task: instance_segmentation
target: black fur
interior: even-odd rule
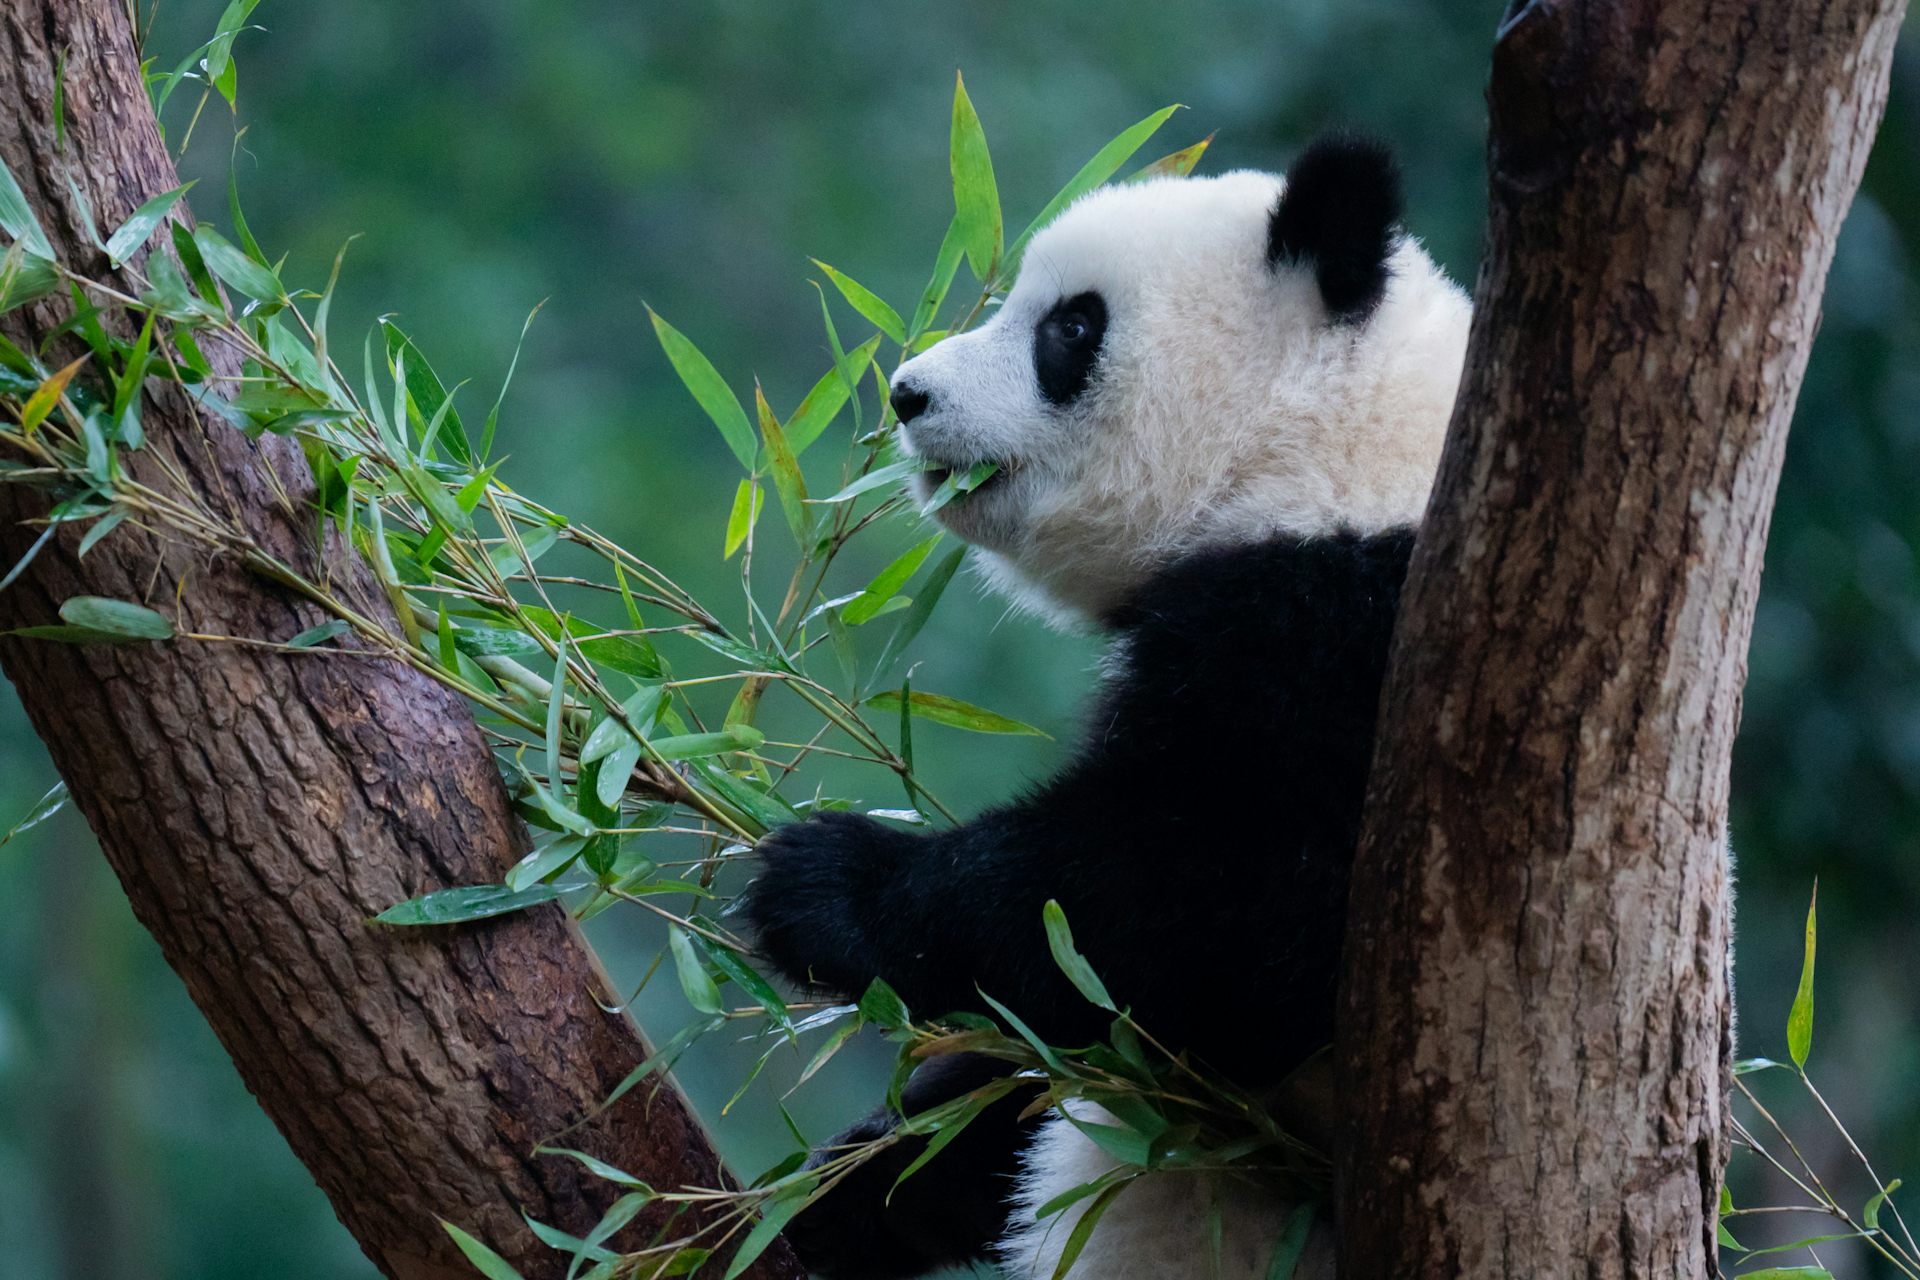
[[[853,1170],[787,1228],[787,1235],[811,1271],[825,1280],[881,1280],[961,1265],[980,1257],[1005,1230],[1020,1152],[1029,1144],[1045,1113],[1021,1120],[1021,1113],[1039,1087],[1021,1089],[990,1105],[933,1159],[901,1184],[898,1178],[926,1148],[928,1137],[903,1138]],[[832,1139],[808,1163],[814,1168],[848,1146],[886,1136],[903,1114],[914,1115],[967,1093],[1007,1074],[1007,1063],[975,1054],[956,1054],[933,1058],[916,1070],[902,1090],[902,1113],[883,1106]]]
[[[1357,135],[1336,132],[1312,143],[1287,171],[1285,189],[1270,218],[1268,256],[1270,262],[1312,266],[1330,318],[1339,323],[1357,323],[1369,317],[1383,297],[1389,277],[1388,261],[1401,213],[1401,193],[1397,167],[1388,149],[1377,141]]]
[[[1163,1043],[1194,1053],[1249,1088],[1274,1082],[1330,1038],[1347,887],[1388,645],[1413,535],[1403,531],[1372,537],[1289,538],[1202,553],[1168,567],[1108,619],[1118,657],[1079,755],[1053,782],[950,831],[923,836],[855,814],[830,813],[777,830],[760,843],[763,866],[742,904],[764,952],[790,979],[854,996],[883,976],[918,1016],[985,1009],[979,990],[1004,1002],[1047,1040],[1072,1046],[1104,1036],[1110,1017],[1077,994],[1052,961],[1041,918],[1045,901],[1061,901],[1080,947],[1113,994]],[[924,1266],[906,1247],[880,1257],[883,1219],[865,1194],[811,1209],[845,1226],[806,1233],[808,1264],[877,1267],[847,1274],[908,1276]],[[963,1197],[970,1170],[939,1174],[944,1155],[912,1178],[940,1178],[941,1195]],[[1018,1142],[975,1163],[1011,1168]],[[969,1243],[984,1250],[999,1224]]]
[[[1049,402],[1060,407],[1071,403],[1085,390],[1100,352],[1108,322],[1108,311],[1103,297],[1098,292],[1088,292],[1060,301],[1036,324],[1034,339],[1034,365],[1041,392]]]

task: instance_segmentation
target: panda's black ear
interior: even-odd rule
[[[1389,150],[1374,138],[1337,131],[1311,143],[1287,172],[1285,189],[1270,218],[1268,253],[1269,263],[1312,267],[1328,312],[1338,324],[1364,321],[1383,298],[1389,276],[1388,261],[1402,207],[1398,168]]]

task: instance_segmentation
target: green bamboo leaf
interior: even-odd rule
[[[173,207],[198,180],[192,180],[180,186],[149,199],[138,207],[108,239],[106,247],[111,265],[116,268],[120,267],[142,247]]]
[[[391,925],[412,926],[445,925],[498,916],[554,901],[561,891],[553,885],[536,885],[517,892],[508,890],[504,885],[481,885],[452,888],[433,892],[390,907],[373,918],[377,922]]]
[[[875,977],[857,1001],[857,1008],[866,1019],[885,1028],[907,1027],[911,1020],[909,1010],[900,996],[884,979]]]
[[[908,337],[914,342],[920,340],[948,294],[964,252],[960,219],[956,216],[951,222],[937,254],[934,272],[916,307]]]
[[[962,75],[956,73],[950,140],[950,167],[955,199],[956,219],[969,264],[978,280],[989,281],[999,259],[1003,242],[1001,211],[987,142],[978,116],[967,93]]]
[[[893,599],[926,559],[940,540],[940,535],[935,535],[911,548],[888,565],[843,609],[841,617],[849,625],[859,625],[877,616],[884,605]]]
[[[689,340],[648,307],[647,311],[661,346],[682,382],[717,428],[740,463],[749,473],[755,469],[757,448],[753,429],[740,402],[705,355]]]
[[[863,476],[858,477],[833,495],[816,501],[820,504],[834,504],[849,501],[867,492],[900,484],[908,477],[927,469],[925,462],[918,457],[906,459],[877,468]]]
[[[516,894],[544,882],[573,863],[585,849],[589,837],[569,832],[545,837],[524,857],[509,870],[503,879],[504,887]]]
[[[1045,733],[1033,727],[957,699],[916,690],[911,692],[907,701],[913,715],[938,723],[974,732],[1047,737]],[[868,700],[868,705],[878,710],[898,712],[902,705],[901,693],[892,690],[879,693]]]
[[[872,363],[883,335],[876,334],[845,355],[845,360],[832,367],[814,384],[783,428],[795,456],[804,452],[824,431],[847,404],[858,373]]]
[[[1189,175],[1204,155],[1214,138],[1215,134],[1209,134],[1206,138],[1152,162],[1127,177],[1126,182],[1134,182],[1163,177],[1184,177]]]
[[[42,796],[27,813],[0,836],[0,846],[5,846],[10,841],[43,823],[55,815],[68,803],[69,795],[67,784],[60,780]]]
[[[740,480],[729,517],[725,535],[723,559],[730,559],[745,542],[755,525],[763,506],[763,496],[758,482],[749,478]]]
[[[0,261],[0,314],[59,291],[62,280],[53,263],[48,259],[26,252],[23,242],[15,241]]]
[[[764,742],[764,736],[758,729],[740,723],[718,732],[693,733],[659,738],[651,742],[655,755],[664,760],[692,759],[757,748]]]
[[[704,965],[689,933],[677,924],[670,928],[670,945],[681,987],[690,1005],[697,1011],[709,1014],[719,1014],[724,1011],[718,987]]]
[[[723,1280],[734,1280],[750,1267],[779,1234],[784,1227],[804,1206],[819,1184],[819,1176],[813,1173],[800,1174],[787,1187],[782,1187],[762,1209],[760,1219],[748,1234],[730,1262]]]
[[[966,547],[956,548],[940,561],[932,571],[926,575],[915,595],[913,605],[884,647],[876,671],[885,672],[923,628],[964,558]]]
[[[622,741],[631,739],[632,735],[620,721],[609,716],[594,727],[581,748],[578,758],[580,764],[591,764],[608,756]],[[627,722],[643,733],[649,730],[665,695],[664,685],[648,684],[636,691],[622,706],[621,711]]]
[[[441,1219],[442,1226],[468,1260],[473,1263],[488,1280],[524,1280],[520,1273],[503,1258],[487,1246],[450,1222]]]
[[[1047,204],[1022,233],[1009,251],[1001,275],[1011,278],[1016,271],[1019,260],[1028,241],[1071,203],[1105,183],[1155,134],[1172,114],[1183,107],[1175,104],[1155,112],[1127,129],[1100,149]]]
[[[1100,1192],[1079,1218],[1068,1237],[1051,1280],[1063,1280],[1085,1247],[1095,1227],[1120,1193],[1129,1184],[1129,1180],[1117,1182]]]
[[[1863,1209],[1862,1220],[1865,1227],[1870,1230],[1877,1230],[1879,1226],[1879,1217],[1881,1210],[1893,1192],[1899,1189],[1903,1179],[1895,1178],[1870,1198]]]
[[[632,1191],[616,1199],[608,1208],[599,1221],[583,1240],[582,1249],[575,1256],[566,1273],[566,1280],[573,1280],[585,1262],[589,1251],[597,1248],[630,1223],[655,1197],[650,1189],[645,1191]],[[602,1274],[612,1275],[610,1269]]]
[[[1065,913],[1057,901],[1050,898],[1043,907],[1043,916],[1049,944],[1055,963],[1069,979],[1080,993],[1093,1003],[1112,1012],[1119,1012],[1104,984],[1092,967],[1076,949]]]
[[[410,420],[421,426],[423,440],[433,440],[445,447],[449,455],[463,465],[471,465],[474,455],[459,414],[453,407],[450,394],[417,345],[386,316],[379,321],[390,360],[395,362],[396,372],[403,368]]]
[[[0,162],[0,227],[28,253],[52,261],[56,254],[9,167]]]
[[[1307,1245],[1319,1206],[1316,1201],[1306,1200],[1295,1205],[1290,1213],[1266,1272],[1266,1280],[1293,1280]]]
[[[1796,1266],[1792,1267],[1772,1267],[1741,1273],[1735,1280],[1834,1280],[1832,1273],[1826,1268],[1819,1266]]]
[[[284,289],[274,271],[255,262],[242,251],[209,227],[201,226],[193,232],[193,242],[208,270],[219,279],[242,294],[263,302],[278,302],[284,299]]]
[[[1814,1009],[1814,976],[1816,944],[1817,882],[1816,880],[1805,925],[1803,966],[1797,991],[1792,1004],[1787,1025],[1787,1036],[1790,1056],[1796,1068],[1803,1069],[1810,1050]]]
[[[755,388],[755,407],[763,440],[765,444],[774,486],[790,530],[803,551],[812,546],[812,518],[806,506],[807,497],[804,479],[796,459],[757,382]]]
[[[302,631],[291,638],[286,643],[288,647],[299,649],[312,648],[324,642],[349,633],[352,625],[341,619],[333,619]]]
[[[90,596],[78,596],[67,599],[59,608],[60,617],[71,626],[94,632],[105,638],[120,640],[169,640],[175,635],[173,625],[165,616],[145,606],[126,601]]]
[[[882,299],[864,286],[818,258],[810,260],[824,272],[851,306],[861,315],[870,321],[895,343],[903,345],[907,342],[905,327],[898,313]]]
[[[565,1147],[542,1146],[535,1148],[535,1154],[567,1157],[578,1162],[596,1177],[637,1190],[650,1191],[654,1190],[647,1183],[610,1164],[582,1151]]]

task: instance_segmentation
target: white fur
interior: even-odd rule
[[[1243,170],[1213,178],[1165,179],[1099,190],[1079,200],[1032,240],[1015,287],[986,325],[946,340],[902,366],[895,378],[928,393],[932,404],[904,431],[908,449],[955,468],[990,460],[1007,472],[985,489],[946,506],[937,518],[989,553],[988,573],[1017,597],[1071,614],[1097,615],[1173,555],[1212,543],[1237,543],[1281,532],[1369,531],[1418,521],[1434,474],[1463,360],[1470,304],[1414,241],[1402,238],[1391,256],[1392,279],[1379,309],[1361,325],[1329,324],[1310,267],[1268,265],[1267,222],[1284,186],[1280,177]],[[1110,321],[1090,385],[1074,404],[1059,409],[1042,399],[1033,370],[1033,326],[1058,301],[1090,289],[1103,295]]]
[[[1210,1275],[1211,1219],[1217,1205],[1221,1221],[1220,1275],[1231,1280],[1265,1277],[1294,1207],[1263,1186],[1214,1173],[1162,1172],[1141,1177],[1120,1192],[1094,1229],[1068,1274],[1088,1280],[1177,1280]],[[1093,1201],[1086,1198],[1041,1221],[1035,1212],[1054,1196],[1098,1178],[1119,1164],[1067,1121],[1057,1116],[1049,1120],[1025,1154],[1008,1233],[998,1250],[1008,1280],[1050,1280],[1073,1229]],[[1334,1243],[1328,1222],[1315,1223],[1293,1280],[1334,1280]],[[1087,1121],[1113,1123],[1096,1108],[1088,1108]]]

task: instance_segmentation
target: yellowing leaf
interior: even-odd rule
[[[90,355],[83,355],[52,375],[35,390],[22,408],[20,422],[25,433],[31,435],[41,425],[64,394],[69,383]]]
[[[939,723],[975,732],[1048,737],[1036,728],[954,698],[915,690],[910,693],[909,704],[913,715]],[[868,705],[881,711],[898,711],[903,703],[899,691],[885,691],[868,699]]]

